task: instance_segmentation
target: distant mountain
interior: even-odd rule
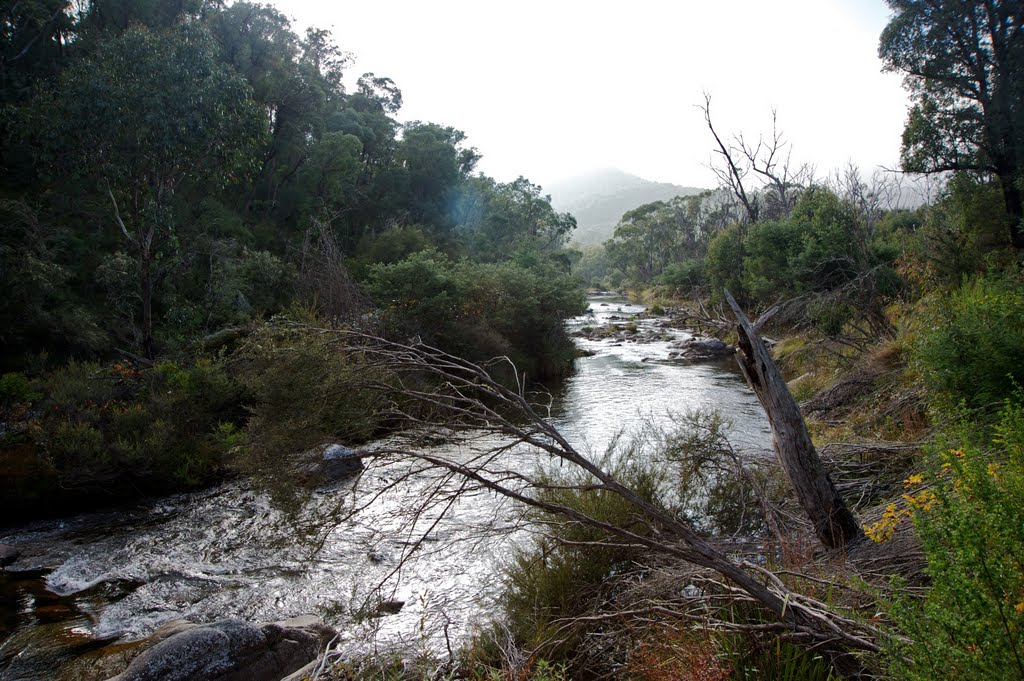
[[[544,192],[551,195],[553,207],[560,212],[569,212],[576,218],[578,226],[571,239],[579,245],[592,245],[602,243],[613,236],[614,229],[624,213],[647,203],[700,193],[702,189],[665,183],[653,182],[617,169],[603,169],[544,186]]]

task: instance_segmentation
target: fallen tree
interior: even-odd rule
[[[477,487],[489,490],[533,508],[604,532],[618,543],[643,549],[672,561],[684,561],[719,577],[706,580],[717,593],[698,592],[689,599],[696,604],[709,598],[731,598],[754,605],[763,612],[754,628],[834,650],[879,652],[879,629],[854,613],[840,612],[794,590],[749,554],[741,554],[726,538],[712,539],[701,534],[685,519],[642,497],[577,449],[542,415],[548,406],[539,394],[529,394],[521,384],[511,388],[493,379],[485,368],[421,343],[402,344],[352,330],[303,327],[306,332],[318,334],[337,351],[358,355],[367,378],[353,389],[369,389],[384,397],[382,418],[412,433],[435,432],[443,426],[443,436],[456,446],[491,438],[490,443],[468,457],[458,459],[416,447],[414,441],[390,440],[363,453],[370,457],[406,457],[443,470]],[[565,484],[530,472],[529,468],[510,466],[508,457],[535,456],[539,453],[581,472],[583,482],[574,484],[577,490],[616,494],[635,508],[647,531],[642,532],[608,523],[577,509],[544,499],[538,492]]]
[[[805,512],[812,522],[817,536],[824,545],[833,549],[841,549],[865,536],[860,526],[840,495],[824,466],[812,442],[798,404],[789,391],[781,374],[771,357],[754,324],[750,322],[729,291],[725,290],[725,297],[738,321],[738,363],[748,383],[765,409],[771,427],[773,448],[791,486]]]

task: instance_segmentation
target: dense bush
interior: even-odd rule
[[[13,512],[28,512],[48,494],[50,511],[58,511],[64,498],[69,503],[84,497],[115,499],[121,494],[135,495],[142,491],[162,492],[206,483],[223,472],[233,448],[239,444],[239,431],[244,417],[241,387],[229,377],[221,363],[201,359],[186,367],[165,360],[145,372],[122,362],[109,365],[72,362],[35,380],[26,393],[23,379],[6,379],[19,400],[31,399],[18,415],[7,414],[8,427],[0,438],[1,477],[9,492],[8,501]]]
[[[238,376],[249,397],[249,417],[245,432],[245,458],[237,463],[243,469],[287,482],[289,470],[299,457],[318,446],[331,442],[351,444],[366,441],[380,425],[376,399],[371,391],[359,387],[374,381],[376,374],[358,364],[358,358],[337,351],[332,345],[332,337],[318,332],[313,328],[284,325],[265,324],[258,327],[246,341],[237,359]],[[292,310],[292,317],[300,316],[300,311]]]
[[[636,567],[633,563],[640,555],[639,548],[624,545],[607,532],[553,515],[538,514],[534,519],[548,526],[549,535],[537,538],[528,548],[517,551],[506,568],[506,592],[502,604],[504,616],[498,630],[506,630],[516,646],[523,650],[532,650],[548,661],[569,664],[576,678],[585,678],[589,670],[580,666],[582,628],[563,626],[568,620],[600,609],[615,587],[615,578]],[[641,534],[648,534],[653,529],[637,512],[634,506],[616,493],[603,489],[583,489],[583,480],[561,477],[557,485],[539,492],[542,501],[566,506],[597,520]],[[616,476],[644,498],[655,500],[664,482],[658,468],[639,464],[618,464]],[[491,649],[493,642],[486,631],[476,652],[480,666],[500,667],[503,650]],[[498,634],[497,642],[507,638]]]
[[[739,225],[732,225],[717,232],[709,242],[706,260],[706,268],[708,281],[711,286],[713,299],[721,299],[723,289],[728,289],[741,303],[746,297],[746,290],[743,282],[744,254],[743,231]]]
[[[967,282],[948,296],[934,301],[928,327],[922,334],[915,353],[917,369],[935,398],[951,406],[962,401],[973,407],[983,407],[1002,400],[1013,391],[1015,385],[1024,384],[1024,282],[1019,271],[997,272]]]
[[[966,417],[931,449],[927,473],[907,481],[914,489],[906,498],[923,545],[932,587],[921,601],[905,598],[897,602],[892,612],[898,625],[914,641],[893,643],[893,670],[900,679],[1021,679],[1024,675],[1024,566],[1021,561],[1024,554],[1024,410],[1018,393],[1014,401],[1007,401],[991,434],[986,436],[974,417]]]
[[[804,244],[804,229],[794,221],[760,223],[750,226],[745,243],[746,254],[743,270],[744,289],[755,299],[762,302],[769,302],[780,295],[791,296],[801,291],[801,279],[798,274],[799,260]]]
[[[657,284],[670,287],[685,294],[702,287],[706,284],[705,262],[696,258],[667,265],[659,277],[655,280]]]
[[[420,337],[423,341],[475,361],[485,361],[498,356],[509,356],[520,370],[535,376],[556,375],[565,371],[573,355],[573,347],[564,330],[563,319],[586,310],[584,295],[575,282],[558,264],[542,261],[523,266],[516,262],[485,264],[452,260],[436,251],[418,252],[398,263],[376,265],[369,270],[368,287],[370,294],[385,312],[389,332],[400,338]]]
[[[927,265],[931,277],[944,286],[956,286],[982,268],[987,254],[1004,243],[1008,229],[1001,191],[996,183],[980,182],[969,174],[959,173],[951,179],[939,201],[925,212],[926,218],[917,240],[912,245],[913,249]]]
[[[143,373],[120,363],[107,367],[90,364],[73,364],[46,377],[44,383],[39,442],[67,486],[102,484],[124,477],[151,478],[161,485],[193,485],[201,483],[224,466],[231,441],[232,425],[241,419],[239,387],[227,375],[221,365],[208,360],[201,360],[186,368],[166,361]]]

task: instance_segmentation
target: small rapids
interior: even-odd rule
[[[368,643],[441,651],[456,646],[493,614],[502,589],[501,564],[529,534],[521,509],[506,499],[406,460],[372,462],[361,475],[321,488],[288,513],[245,481],[236,481],[204,491],[0,531],[0,543],[15,544],[22,552],[22,558],[0,575],[0,678],[56,679],[71,661],[111,641],[141,639],[162,623],[176,619],[208,621],[231,617],[252,621],[272,621],[312,612],[342,630],[343,644],[362,651]],[[578,339],[580,347],[594,354],[578,359],[575,373],[554,390],[551,420],[580,450],[601,453],[620,431],[628,432],[643,423],[666,424],[672,414],[695,408],[717,409],[732,422],[731,439],[740,448],[765,449],[770,437],[762,410],[732,363],[692,364],[668,359],[670,341],[688,337],[684,331],[668,330],[668,339],[641,343]],[[645,308],[614,298],[594,298],[588,314],[566,322],[570,331],[640,314]],[[511,451],[501,464],[523,473],[545,462],[533,452]],[[471,446],[435,445],[448,458],[464,461],[497,442],[484,440]],[[653,329],[658,319],[636,319],[639,329]],[[84,673],[79,668],[62,674],[71,679]],[[437,503],[421,507],[428,497]]]

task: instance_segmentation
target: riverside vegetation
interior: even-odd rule
[[[723,186],[712,192],[639,207],[625,214],[609,243],[581,253],[567,247],[574,223],[524,178],[505,184],[473,172],[479,156],[458,130],[433,123],[396,123],[402,93],[390,79],[367,72],[350,93],[341,84],[347,58],[320,29],[299,36],[272,7],[248,3],[91,3],[79,12],[56,0],[36,0],[5,7],[0,86],[0,265],[5,295],[0,303],[0,471],[10,520],[206,484],[239,473],[278,475],[312,448],[332,439],[355,445],[433,418],[464,427],[487,425],[532,443],[544,425],[487,411],[494,400],[521,409],[514,386],[568,372],[574,352],[562,320],[585,309],[581,285],[631,289],[686,325],[734,341],[734,320],[723,305],[725,288],[749,311],[767,312],[763,328],[781,339],[773,349],[839,490],[865,528],[866,538],[834,552],[822,549],[775,467],[733,451],[715,414],[687,414],[675,431],[622,438],[602,466],[571,478],[540,480],[529,502],[545,535],[515,557],[501,614],[452,659],[405,664],[379,658],[322,665],[335,678],[426,676],[544,679],[614,677],[647,679],[1024,678],[1024,362],[1024,273],[1021,268],[1024,20],[1014,2],[888,2],[894,13],[879,46],[887,67],[904,75],[915,102],[904,135],[902,166],[915,173],[944,173],[932,199],[909,207],[898,176],[865,177],[852,168],[826,179],[784,164],[780,134],[754,147],[714,130],[710,96],[703,104]],[[705,543],[745,558],[731,578],[699,559]],[[494,383],[454,357],[481,364],[500,355],[513,362],[492,364]],[[786,595],[781,615],[752,594]],[[467,412],[452,408],[482,385],[489,387]]]

